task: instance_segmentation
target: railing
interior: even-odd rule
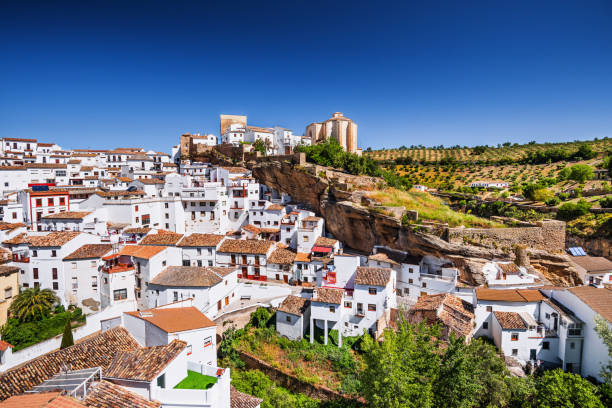
[[[15,262],[24,263],[28,263],[30,262],[30,258],[26,256],[15,254],[13,254],[13,261]]]
[[[440,275],[434,274],[420,273],[420,277],[423,278],[427,278],[443,280],[450,282],[454,281],[455,279],[455,277],[451,277]]]

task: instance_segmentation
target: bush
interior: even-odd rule
[[[557,215],[557,219],[561,220],[568,221],[575,219],[588,213],[591,206],[592,205],[588,203],[583,199],[575,203],[568,202],[561,205],[558,210]]]
[[[546,205],[549,206],[555,206],[559,204],[560,204],[561,200],[557,197],[552,197],[545,201]]]
[[[594,176],[594,172],[592,167],[588,165],[584,164],[578,164],[571,167],[570,170],[569,179],[577,181],[583,183],[587,180],[591,180]]]
[[[602,208],[612,208],[612,196],[607,196],[599,200],[599,203]]]
[[[295,149],[296,152],[305,152],[307,160],[322,165],[342,169],[352,174],[359,175],[363,174],[378,177],[383,176],[383,172],[376,162],[369,157],[361,156],[344,151],[336,139],[330,138],[324,142],[309,146],[297,146]]]
[[[263,307],[259,307],[256,311],[251,314],[249,323],[253,326],[257,328],[262,328],[266,327],[271,317],[271,313],[268,309]]]

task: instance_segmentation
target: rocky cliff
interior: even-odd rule
[[[447,241],[438,236],[406,226],[401,224],[401,217],[388,215],[388,211],[381,211],[370,205],[364,197],[380,183],[379,179],[350,175],[320,166],[303,163],[298,165],[288,160],[282,161],[268,161],[248,164],[257,180],[269,187],[288,194],[296,201],[304,204],[325,218],[328,231],[350,248],[369,254],[375,245],[382,245],[407,252],[413,255],[434,255],[453,259],[462,272],[463,279],[473,284],[481,284],[485,281],[480,268],[489,260],[496,259],[514,259],[514,252],[502,248],[472,245]],[[530,249],[528,253],[532,267],[551,283],[557,285],[571,285],[580,283],[581,279],[576,270],[570,265],[568,257],[561,252],[551,253],[541,249]]]

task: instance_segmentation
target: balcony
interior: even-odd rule
[[[27,256],[19,254],[13,254],[13,262],[24,263],[28,263],[30,262],[30,258]]]
[[[134,264],[130,264],[118,263],[118,264],[103,266],[102,270],[107,273],[113,273],[124,272],[135,269],[134,268]]]
[[[420,273],[420,277],[423,278],[434,279],[439,280],[443,280],[449,282],[453,282],[455,279],[455,277],[452,277],[434,274]]]

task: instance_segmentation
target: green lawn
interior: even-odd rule
[[[205,375],[192,371],[188,370],[188,376],[184,379],[173,388],[178,389],[200,389],[204,390],[209,388],[213,386],[217,382],[217,378],[215,377]]]

